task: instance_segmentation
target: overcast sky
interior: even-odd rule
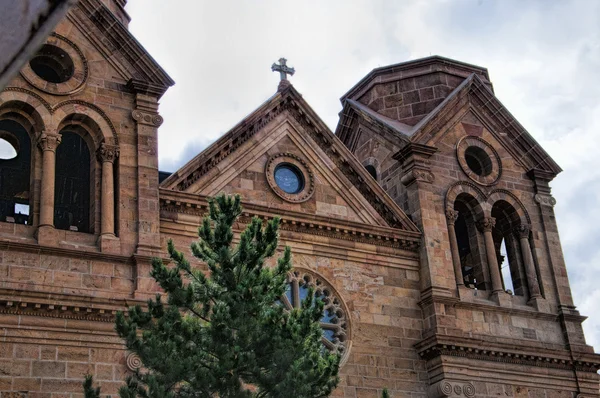
[[[564,170],[551,185],[558,203],[555,209],[575,300],[581,313],[590,317],[584,324],[588,342],[600,351],[600,214],[598,207],[600,181],[600,1],[514,1],[510,0],[398,1],[351,0],[333,1],[272,1],[130,0],[127,9],[132,18],[130,30],[177,83],[161,99],[160,112],[165,120],[159,132],[160,170],[174,171],[251,112],[276,91],[278,75],[270,71],[270,65],[284,55],[297,72],[291,82],[333,131],[341,108],[339,97],[373,68],[432,55],[440,55],[487,67],[497,96]]]

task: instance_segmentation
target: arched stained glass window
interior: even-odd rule
[[[347,348],[348,335],[347,318],[340,301],[331,287],[317,277],[309,273],[296,270],[289,275],[287,288],[285,296],[281,300],[284,306],[289,309],[295,308],[299,308],[302,302],[306,299],[310,287],[314,288],[315,298],[323,301],[324,305],[323,315],[320,324],[323,331],[323,336],[322,340],[325,347],[342,355],[344,354]]]

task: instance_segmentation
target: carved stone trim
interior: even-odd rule
[[[455,210],[447,208],[445,213],[448,224],[449,225],[454,226],[455,223],[458,218],[459,214],[459,212]]]
[[[70,95],[81,91],[88,79],[89,73],[89,69],[87,61],[83,53],[75,43],[60,34],[52,33],[45,43],[55,46],[66,52],[71,57],[74,67],[74,75],[64,82],[55,84],[46,81],[37,75],[32,69],[29,63],[25,64],[21,71],[21,75],[26,81],[37,89],[43,92],[54,95]]]
[[[39,302],[33,299],[24,301],[13,301],[4,299],[0,299],[0,314],[38,316],[42,317],[92,321],[101,322],[114,322],[116,318],[117,309],[96,308],[92,305],[87,306],[73,305],[51,304],[43,302]]]
[[[546,195],[540,194],[536,194],[534,197],[535,201],[539,204],[543,206],[547,206],[554,207],[556,204],[556,199],[552,196],[548,194]]]
[[[315,190],[314,177],[313,173],[307,162],[297,155],[290,153],[282,153],[272,156],[267,162],[265,168],[265,173],[267,181],[271,189],[280,197],[288,202],[299,203],[304,202],[310,199],[314,193]],[[277,165],[288,163],[296,167],[302,175],[304,180],[304,186],[300,192],[293,194],[288,193],[282,190],[277,184],[275,180],[275,172]]]
[[[383,233],[376,233],[364,231],[350,227],[333,227],[329,224],[321,223],[313,221],[298,221],[293,219],[289,219],[284,216],[281,219],[280,229],[282,230],[334,238],[338,239],[406,250],[414,252],[417,251],[420,245],[420,238],[401,238]],[[181,214],[187,214],[202,217],[208,212],[208,206],[160,198],[160,211]],[[240,217],[239,222],[244,223],[249,223],[252,217],[257,216],[263,218],[265,217],[261,214],[246,211]]]
[[[129,370],[134,372],[142,367],[142,363],[141,359],[137,354],[133,353],[129,353],[126,359],[126,365]]]
[[[496,219],[493,217],[485,217],[477,223],[478,228],[484,232],[491,232],[496,223]]]
[[[470,398],[475,397],[475,388],[473,382],[464,382],[454,381],[442,380],[430,386],[428,392],[429,392],[428,397],[433,398],[460,397],[465,397]]]
[[[102,162],[108,162],[113,163],[119,157],[120,151],[119,147],[114,145],[110,145],[103,142],[97,152],[98,159]]]
[[[141,110],[137,109],[132,111],[132,118],[138,123],[146,125],[155,127],[159,127],[163,122],[163,118],[159,114],[140,111]]]
[[[459,165],[465,174],[472,180],[480,185],[489,186],[493,185],[500,179],[502,172],[502,166],[500,157],[494,148],[486,141],[479,137],[473,136],[464,136],[456,143],[456,154]],[[491,171],[486,175],[478,175],[468,166],[465,155],[466,152],[469,147],[477,147],[484,151],[491,161]]]
[[[416,181],[419,182],[432,183],[434,180],[434,175],[430,171],[422,169],[413,168],[413,169],[404,174],[401,179],[401,183],[406,186],[411,184]]]
[[[579,371],[596,373],[600,368],[600,360],[594,361],[590,361],[567,359],[548,356],[544,354],[540,355],[524,353],[518,353],[489,348],[481,348],[465,347],[457,345],[438,343],[419,352],[419,354],[423,359],[428,360],[444,355],[446,356],[461,357],[476,360],[481,360],[513,364],[546,368],[552,368],[564,370],[571,370],[575,369]]]
[[[514,233],[517,238],[521,239],[526,238],[527,238],[528,240],[531,229],[532,228],[528,225],[518,225],[518,226],[514,228]]]
[[[46,132],[44,129],[38,137],[38,144],[42,151],[50,151],[55,152],[57,148],[61,141],[61,135],[54,132]]]

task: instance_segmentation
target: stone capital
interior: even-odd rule
[[[521,224],[514,228],[514,233],[517,238],[521,239],[525,238],[528,239],[530,233],[531,227],[528,225]]]
[[[478,224],[478,228],[484,232],[491,232],[496,223],[496,219],[493,217],[485,217],[479,221]]]
[[[102,162],[108,162],[113,163],[119,155],[120,151],[118,146],[102,143],[100,147],[97,152],[98,159]]]
[[[43,130],[38,137],[38,144],[42,151],[55,151],[61,141],[61,135],[53,131],[47,130]]]
[[[454,225],[459,215],[459,212],[455,210],[451,209],[446,209],[446,213],[445,211],[447,221],[449,225]]]
[[[142,111],[138,109],[132,111],[132,117],[135,121],[139,123],[155,127],[159,127],[163,122],[163,118],[158,113],[154,113]]]

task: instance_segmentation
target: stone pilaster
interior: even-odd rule
[[[160,247],[160,223],[158,177],[158,128],[164,120],[158,113],[158,99],[162,93],[164,88],[145,82],[130,80],[128,86],[135,94],[135,107],[131,115],[136,125],[137,149],[137,219],[138,225],[137,232],[138,236],[136,251],[136,272],[134,276],[136,283],[136,292],[146,290],[146,286],[154,288],[149,273],[151,268],[150,257],[159,255],[167,249]]]

